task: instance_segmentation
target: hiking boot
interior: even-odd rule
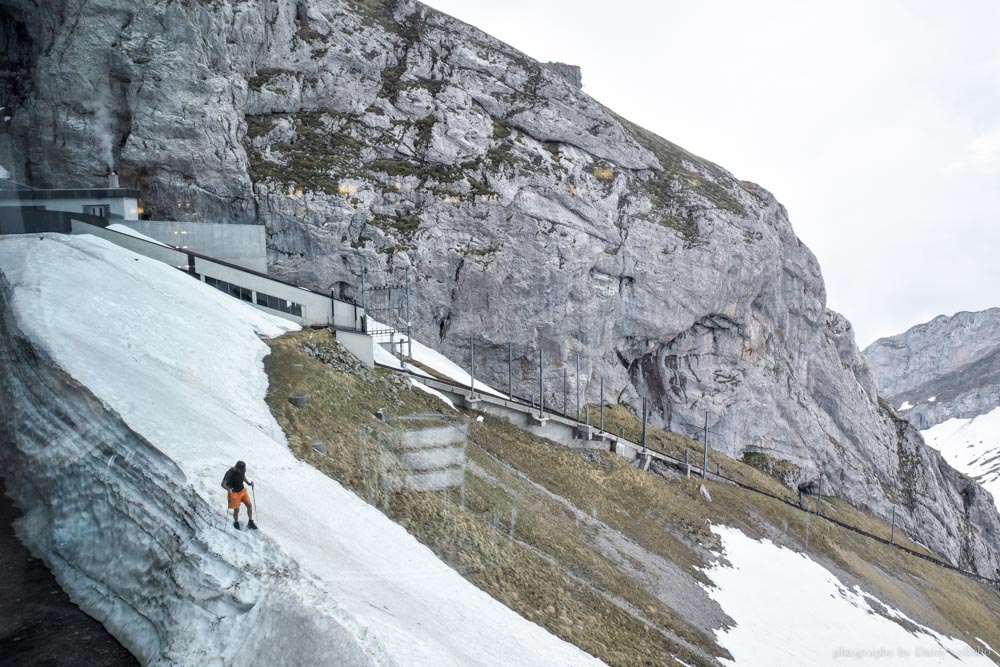
[[[258,528],[254,521],[252,519],[248,521],[248,526],[247,524],[248,529],[255,530],[259,529]]]
[[[233,524],[235,529],[239,530],[241,529],[240,522],[235,520]]]

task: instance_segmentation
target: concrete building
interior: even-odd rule
[[[108,228],[109,219],[85,214],[46,210],[32,207],[18,208],[0,208],[0,234],[38,234],[42,233],[87,234],[99,237],[139,254],[165,263],[187,273],[193,278],[263,310],[303,325],[326,325],[336,330],[337,340],[369,367],[374,367],[374,341],[366,332],[367,322],[364,309],[356,303],[335,298],[330,294],[315,291],[273,278],[261,272],[237,265],[187,249],[176,248]]]
[[[103,189],[32,189],[28,188],[0,189],[0,207],[15,207],[84,214],[107,219],[135,221],[139,219],[139,193],[133,190],[115,187]]]

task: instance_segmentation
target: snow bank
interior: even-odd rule
[[[427,386],[418,381],[410,379],[410,385],[419,390],[438,398],[453,409],[456,409],[454,403],[447,396],[435,389]]]
[[[925,441],[930,446],[940,451],[948,463],[956,469],[974,478],[993,495],[994,501],[1000,510],[1000,406],[990,412],[971,419],[951,419],[921,432]]]
[[[421,343],[415,337],[412,341],[412,358],[422,364],[446,377],[467,387],[471,384],[471,375],[459,365],[439,352]],[[402,368],[398,359],[380,345],[376,345],[376,362],[395,368]],[[507,395],[477,380],[475,388],[477,392],[487,393],[506,399]],[[389,333],[372,336],[376,343],[390,343]],[[430,377],[418,367],[407,363],[405,366],[406,370]],[[369,320],[369,329],[375,331],[386,327],[375,320]],[[395,341],[407,341],[405,334],[397,334]]]
[[[294,458],[264,401],[267,381],[261,362],[268,348],[258,339],[297,327],[229,297],[164,264],[134,254],[95,237],[44,236],[0,238],[0,276],[10,284],[7,320],[16,324],[30,344],[103,402],[107,419],[120,417],[135,435],[102,431],[94,441],[128,441],[134,450],[73,449],[77,440],[87,440],[97,427],[64,419],[81,437],[64,437],[57,448],[44,443],[46,415],[31,412],[41,401],[18,393],[31,390],[30,383],[0,385],[23,401],[14,411],[35,422],[41,441],[26,428],[16,443],[27,474],[98,469],[82,481],[67,480],[69,510],[55,501],[22,527],[26,538],[39,549],[71,595],[146,661],[191,664],[226,664],[269,660],[286,664],[513,665],[584,665],[601,663],[526,620],[470,584],[395,523],[326,476]],[[221,476],[236,459],[246,460],[259,505],[260,533],[237,532],[225,524]],[[120,548],[94,552],[111,531],[118,531]],[[37,365],[32,352],[17,370],[26,372]],[[120,514],[110,519],[94,509],[113,506]],[[59,397],[49,396],[51,411],[57,411]]]
[[[709,594],[735,622],[735,627],[716,631],[717,640],[735,657],[732,663],[744,667],[784,665],[813,666],[837,664],[920,665],[996,665],[982,653],[989,647],[975,649],[962,641],[941,635],[913,621],[898,610],[887,608],[856,586],[850,590],[827,570],[804,555],[776,545],[767,540],[753,540],[735,528],[714,525],[713,531],[720,536],[728,565],[717,561],[705,572],[717,588],[706,588]],[[916,629],[912,634],[899,624],[877,613],[878,609]]]

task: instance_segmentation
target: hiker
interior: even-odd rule
[[[234,467],[230,468],[225,475],[221,486],[228,491],[228,508],[234,510],[234,527],[240,530],[239,514],[241,502],[247,506],[249,529],[256,530],[257,526],[253,519],[253,507],[245,485],[254,486],[253,482],[245,479],[246,463],[238,460]]]

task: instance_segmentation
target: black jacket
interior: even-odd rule
[[[225,475],[223,482],[223,486],[234,492],[239,492],[244,489],[245,475],[245,471],[239,471],[234,468],[230,468]]]

